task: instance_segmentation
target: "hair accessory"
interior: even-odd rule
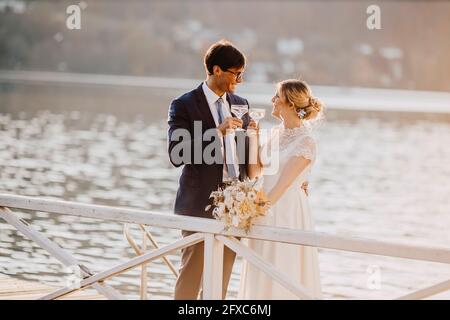
[[[304,119],[306,115],[306,111],[304,109],[300,109],[297,113],[300,118],[303,119]]]

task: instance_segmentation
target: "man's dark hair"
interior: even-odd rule
[[[210,75],[214,74],[213,73],[213,67],[216,65],[220,67],[224,71],[230,68],[240,68],[244,66],[246,62],[246,58],[244,54],[240,51],[230,42],[225,40],[221,40],[221,41],[214,43],[207,51],[204,58],[204,63],[207,70]]]

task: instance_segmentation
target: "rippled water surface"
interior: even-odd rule
[[[420,120],[401,121],[394,119],[385,120],[365,117],[354,120],[330,120],[318,130],[319,157],[313,172],[310,197],[317,230],[335,235],[356,236],[398,243],[448,247],[450,242],[450,165],[450,123]],[[166,125],[165,120],[150,120],[138,117],[124,120],[110,114],[70,112],[57,114],[47,110],[30,113],[0,113],[0,192],[92,203],[156,210],[170,213],[176,190],[180,170],[172,168],[167,160],[165,135]],[[450,278],[450,267],[441,264],[330,250],[320,250],[320,265],[325,298],[392,298]],[[42,212],[18,211],[17,213],[95,271],[100,271],[133,257],[135,253],[124,240],[122,224]],[[2,220],[0,224],[0,273],[9,274],[22,279],[37,280],[56,285],[64,284],[61,275],[63,269],[55,259]],[[161,260],[149,263],[149,297],[167,299],[172,297],[175,278]],[[138,296],[139,269],[109,280],[110,284],[132,297]],[[170,243],[180,236],[178,231],[158,228],[149,228],[160,244]],[[238,286],[240,262],[238,259],[230,286],[229,298],[235,298]],[[379,274],[380,286],[375,289],[370,285]],[[176,254],[169,257],[177,266],[180,257]],[[134,236],[140,240],[140,234],[135,227]]]

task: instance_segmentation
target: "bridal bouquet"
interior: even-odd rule
[[[243,229],[248,233],[255,220],[257,218],[265,215],[268,208],[269,202],[263,192],[263,191],[256,187],[258,180],[253,181],[249,179],[243,181],[235,180],[226,183],[224,187],[212,192],[210,198],[213,198],[213,204],[214,208],[212,213],[215,218],[225,223],[225,230],[228,230],[232,226]],[[206,211],[210,209],[212,205],[208,205],[205,210]]]

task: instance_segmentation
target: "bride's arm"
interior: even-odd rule
[[[274,205],[281,197],[284,193],[292,184],[295,180],[305,169],[312,161],[302,156],[295,156],[290,159],[284,168],[277,182],[273,188],[268,192],[267,196],[271,204]]]
[[[249,161],[247,167],[247,171],[249,179],[254,179],[260,176],[262,171],[262,164],[260,158],[259,133],[257,128],[254,132],[248,131],[249,137]]]
[[[290,158],[287,163],[282,169],[282,171],[275,186],[268,192],[267,197],[272,205],[276,203],[281,198],[284,193],[292,184],[295,180],[310,164],[315,159],[316,149],[316,144],[314,138],[307,136],[297,140]]]

